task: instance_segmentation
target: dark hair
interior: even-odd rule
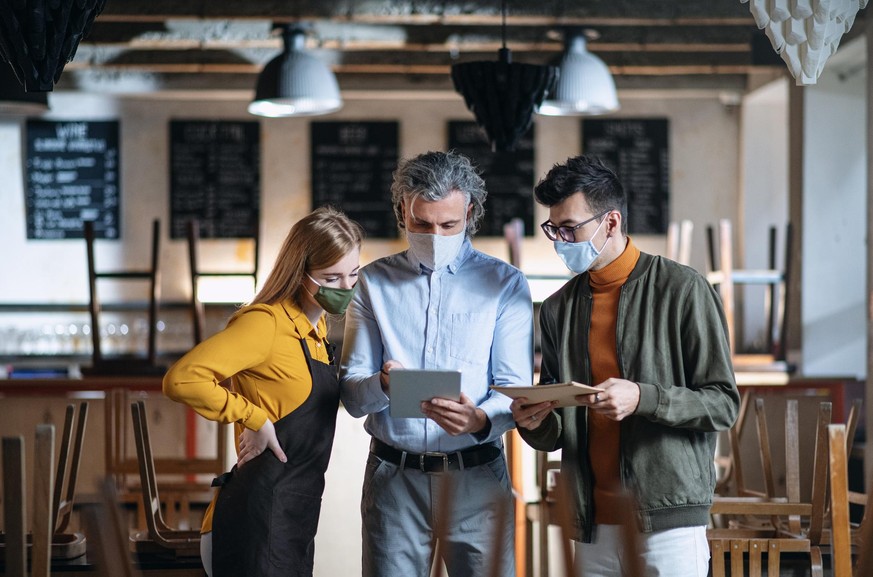
[[[591,211],[595,215],[612,210],[618,210],[622,216],[622,233],[627,234],[627,200],[623,187],[616,174],[599,159],[587,154],[570,158],[563,164],[556,164],[536,186],[534,192],[536,200],[541,204],[550,207],[562,202],[577,192],[582,192]]]
[[[447,152],[427,152],[411,158],[401,160],[393,175],[393,182],[391,187],[393,207],[399,228],[404,228],[402,202],[421,198],[427,201],[439,201],[458,191],[465,195],[467,204],[472,204],[471,216],[467,221],[466,232],[468,236],[473,236],[478,229],[480,221],[484,213],[484,204],[487,194],[484,181],[467,157],[453,151]]]

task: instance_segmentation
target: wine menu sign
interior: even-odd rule
[[[28,120],[26,125],[25,198],[27,239],[79,239],[84,237],[83,222],[94,221],[96,238],[118,239],[121,235],[119,213],[119,123],[115,121],[60,121]]]

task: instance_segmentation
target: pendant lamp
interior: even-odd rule
[[[815,85],[827,61],[838,49],[841,39],[851,28],[858,12],[866,7],[868,0],[818,0],[814,2],[807,0],[772,0],[768,2],[740,0],[741,3],[747,3],[759,29],[764,29],[774,49],[786,63],[798,86]]]
[[[610,113],[620,109],[614,80],[606,64],[599,58],[588,51],[586,34],[581,31],[568,31],[565,37],[565,51],[559,66],[559,76],[556,89],[550,98],[543,102],[538,111],[540,115],[559,116],[590,116]]]
[[[247,108],[249,112],[256,115],[268,117],[309,116],[327,114],[340,109],[343,103],[336,77],[327,65],[305,51],[305,31],[299,27],[291,25],[283,27],[283,36],[284,48],[281,54],[266,64],[258,78],[254,99]]]
[[[0,63],[8,62],[14,70],[15,75],[28,91],[46,92],[53,90],[66,64],[73,60],[81,39],[88,35],[95,18],[103,11],[106,0],[17,0],[0,2]]]
[[[40,115],[48,110],[47,92],[27,92],[16,76],[11,66],[7,63],[0,60],[0,115],[20,115],[25,116]]]
[[[463,96],[467,107],[474,114],[477,124],[485,131],[493,151],[513,151],[517,141],[531,126],[533,113],[554,86],[557,73],[556,67],[512,62],[511,53],[506,46],[506,0],[502,1],[502,47],[498,52],[498,61],[477,61],[452,65],[451,73],[455,90]]]

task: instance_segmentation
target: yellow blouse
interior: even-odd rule
[[[312,381],[300,341],[305,338],[313,359],[327,363],[326,323],[323,316],[314,328],[299,307],[292,300],[277,304],[261,304],[245,307],[235,314],[225,329],[196,346],[173,365],[163,379],[163,393],[170,398],[188,405],[205,418],[223,423],[235,423],[236,444],[244,427],[258,431],[268,417],[273,423],[295,410],[308,398],[312,388]],[[211,531],[212,504],[204,516],[202,531]],[[218,383],[232,376],[232,390],[227,390]]]

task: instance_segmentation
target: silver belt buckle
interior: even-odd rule
[[[425,457],[438,457],[442,458],[443,464],[443,472],[448,472],[448,454],[441,452],[426,452],[421,454],[419,460],[419,467],[422,472],[426,472],[425,469]]]

